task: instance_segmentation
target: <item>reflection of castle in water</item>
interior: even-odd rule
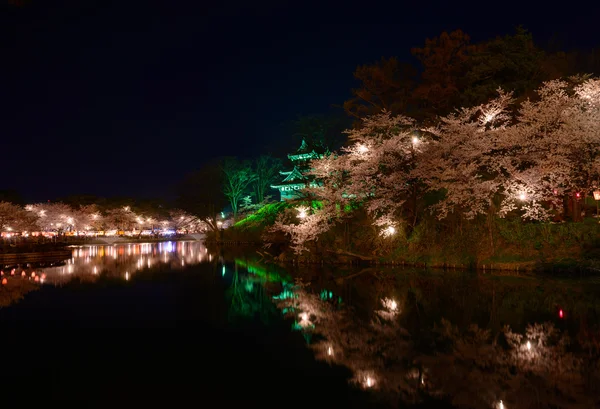
[[[177,270],[189,265],[198,264],[204,262],[212,262],[214,256],[209,254],[203,242],[195,241],[180,241],[170,242],[131,244],[99,245],[73,247],[72,257],[64,265],[37,269],[37,271],[45,273],[47,283],[57,283],[67,281],[74,276],[94,276],[103,273],[109,276],[118,276],[128,280],[137,272],[146,269],[162,267]]]

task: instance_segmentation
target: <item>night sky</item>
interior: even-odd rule
[[[391,56],[411,60],[410,48],[423,45],[425,38],[459,28],[471,35],[473,42],[511,33],[518,23],[533,32],[535,42],[544,47],[554,35],[562,41],[566,49],[598,46],[597,6],[540,11],[506,3],[418,2],[318,2],[222,2],[211,6],[202,2],[113,2],[24,0],[17,6],[4,2],[0,8],[1,55],[1,130],[2,174],[0,189],[17,188],[27,200],[47,200],[70,194],[94,194],[104,196],[164,196],[188,172],[198,168],[210,158],[225,155],[248,157],[267,151],[278,139],[289,138],[283,125],[301,114],[329,113],[350,96],[355,66]]]

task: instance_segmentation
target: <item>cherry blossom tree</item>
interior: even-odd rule
[[[442,197],[429,208],[441,220],[453,212],[469,220],[483,214],[505,217],[512,213],[523,219],[546,220],[556,213],[565,195],[581,199],[600,184],[600,80],[586,77],[575,77],[570,79],[546,82],[538,89],[536,98],[515,106],[511,93],[498,89],[498,96],[485,104],[459,110],[439,119],[435,127],[421,129],[410,119],[385,112],[364,119],[361,127],[347,132],[351,145],[340,152],[312,162],[311,174],[319,180],[321,187],[304,190],[309,194],[322,200],[324,205],[300,220],[288,214],[281,217],[274,227],[290,235],[293,249],[298,253],[307,250],[303,243],[315,240],[343,217],[338,209],[349,204],[362,206],[382,236],[388,237],[408,226],[417,226],[420,209],[419,202],[425,192],[435,192]]]
[[[36,224],[37,216],[33,215],[20,207],[8,202],[0,202],[0,232],[15,232],[30,231],[36,229]]]
[[[338,155],[330,155],[312,162],[311,174],[321,182],[319,187],[305,189],[306,194],[319,198],[323,203],[322,208],[311,212],[296,223],[287,222],[281,218],[274,227],[292,236],[292,246],[298,253],[307,249],[302,243],[314,240],[343,217],[339,209],[351,204],[363,207],[382,236],[392,235],[401,225],[406,224],[406,214],[403,214],[403,208],[407,202],[411,202],[409,217],[412,225],[416,220],[415,196],[419,194],[419,183],[413,172],[427,144],[426,140],[417,135],[414,122],[406,117],[385,112],[363,119],[362,127],[348,131],[348,138],[353,143]]]
[[[197,217],[179,209],[175,209],[170,211],[170,224],[177,230],[183,230],[188,232],[193,233],[204,231],[208,228],[208,224]]]
[[[79,229],[88,230],[101,230],[104,222],[104,217],[100,211],[97,205],[89,205],[81,206],[78,211],[77,217],[78,225]]]
[[[507,134],[506,128],[510,125],[509,109],[512,99],[510,94],[499,90],[499,96],[486,104],[468,108],[463,108],[452,114],[441,118],[437,127],[428,129],[435,137],[431,141],[426,154],[415,171],[430,191],[438,191],[443,193],[443,198],[431,207],[439,218],[445,218],[450,213],[458,213],[469,219],[487,212],[496,193],[500,190],[510,162],[507,157],[510,152],[503,142]]]
[[[559,80],[547,82],[537,91],[538,99],[525,101],[519,109],[515,125],[511,126],[504,143],[506,147],[510,146],[511,152],[510,158],[511,162],[510,176],[505,180],[503,188],[504,198],[500,212],[501,216],[521,207],[524,219],[545,220],[551,216],[549,204],[558,207],[564,195],[579,198],[597,186],[600,174],[600,130],[597,125],[600,121],[600,80],[583,77],[573,77],[569,81]]]
[[[127,206],[123,207],[120,207],[108,210],[105,215],[104,222],[106,228],[111,229],[118,229],[128,230],[139,224],[137,218],[136,214]]]
[[[290,245],[296,254],[300,254],[305,251],[309,251],[309,243],[317,241],[319,236],[329,230],[331,226],[335,223],[335,214],[330,203],[324,208],[311,212],[309,208],[305,206],[300,206],[294,209],[286,209],[283,214],[278,217],[270,231],[280,231],[290,236]]]
[[[71,207],[62,203],[38,203],[40,204],[27,205],[26,209],[39,217],[38,220],[38,226],[44,231],[52,231],[60,233],[74,228],[76,224],[75,213]]]

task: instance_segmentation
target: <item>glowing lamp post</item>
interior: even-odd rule
[[[596,189],[598,190],[594,190],[593,193],[594,200],[596,201],[597,209],[597,218],[599,217],[600,211],[599,207],[600,195],[600,190]]]

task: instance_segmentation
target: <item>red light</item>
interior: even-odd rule
[[[580,197],[580,193],[576,193],[576,197],[579,198]]]
[[[559,317],[562,319],[564,316],[563,310],[561,308],[559,311]]]

